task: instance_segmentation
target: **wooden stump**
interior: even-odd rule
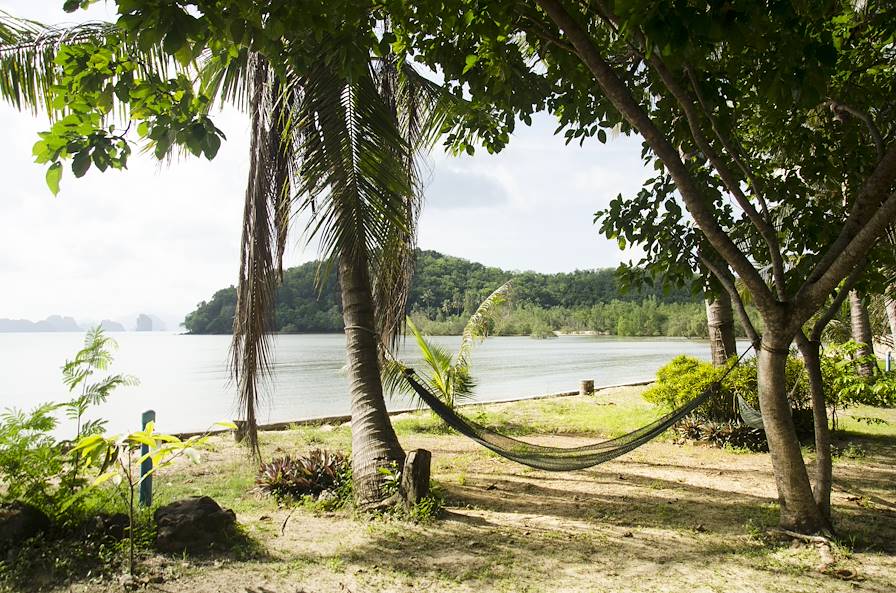
[[[236,443],[240,443],[244,440],[247,435],[248,429],[248,425],[247,421],[243,420],[235,420],[234,423],[236,426],[236,430],[233,431],[234,439]]]
[[[407,453],[401,476],[401,485],[400,490],[405,505],[409,508],[414,506],[422,499],[429,495],[431,454],[428,450],[418,449]]]
[[[580,389],[579,391],[580,395],[594,395],[594,380],[582,380],[580,384]]]

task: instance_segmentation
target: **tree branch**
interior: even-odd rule
[[[831,304],[824,313],[815,323],[810,333],[809,340],[815,342],[819,341],[825,328],[836,315],[849,293],[861,277],[867,266],[867,260],[863,265],[857,266],[850,274],[841,286],[841,288]]]
[[[815,303],[820,303],[867,253],[879,237],[896,218],[896,194],[891,194],[893,184],[896,180],[896,144],[891,145],[872,173],[866,180],[840,233],[825,253],[807,280],[797,293],[796,298],[806,298]],[[871,204],[877,204],[876,210],[869,212]]]
[[[606,97],[620,113],[642,136],[669,171],[690,213],[701,230],[716,250],[735,270],[749,288],[756,302],[762,307],[771,309],[776,305],[776,301],[762,277],[747,257],[720,226],[704,194],[698,187],[674,147],[633,97],[626,86],[609,65],[595,46],[590,36],[557,0],[535,0],[548,16],[566,35],[576,50],[577,55],[589,69]]]
[[[869,114],[858,109],[853,108],[848,105],[830,99],[828,103],[833,112],[838,115],[842,112],[848,113],[863,122],[866,126],[875,145],[879,159],[883,157],[884,153],[885,145],[882,135]]]
[[[662,60],[655,52],[648,61],[659,75],[665,86],[673,95],[684,113],[695,142],[719,174],[729,192],[735,199],[766,242],[772,264],[773,278],[779,300],[785,299],[784,265],[777,234],[773,226],[756,209],[740,187],[740,182],[710,143],[701,129],[694,103],[691,98]]]

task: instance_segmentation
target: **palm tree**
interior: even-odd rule
[[[325,282],[335,266],[340,281],[346,336],[352,416],[353,474],[357,501],[362,505],[383,499],[381,467],[401,462],[404,455],[387,415],[380,376],[381,348],[394,345],[401,328],[410,281],[421,197],[417,156],[432,146],[454,100],[410,66],[385,58],[371,58],[367,68],[348,80],[329,62],[324,39],[320,60],[305,71],[276,72],[263,56],[248,52],[206,58],[196,79],[204,93],[248,110],[251,118],[250,170],[245,199],[237,309],[235,314],[231,362],[251,449],[258,454],[256,410],[261,394],[259,383],[271,365],[270,323],[276,287],[282,274],[282,258],[291,223],[296,216],[305,218],[305,239],[319,242],[323,265],[318,281]],[[20,107],[43,108],[53,115],[48,99],[54,74],[51,57],[62,43],[117,34],[114,25],[103,24],[63,31],[0,14],[0,95]]]
[[[476,343],[486,338],[502,305],[508,301],[512,286],[512,281],[508,281],[493,292],[481,303],[464,328],[460,348],[454,356],[446,349],[425,338],[409,317],[406,322],[414,337],[423,359],[426,368],[419,370],[418,374],[429,389],[452,409],[462,400],[471,398],[476,384],[471,373],[471,358],[472,350]],[[404,379],[405,365],[391,358],[384,367],[384,380],[388,392],[413,395],[414,391]]]

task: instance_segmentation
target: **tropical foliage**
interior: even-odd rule
[[[20,500],[37,506],[51,516],[56,517],[76,511],[79,497],[87,484],[77,447],[72,454],[70,444],[84,438],[102,438],[106,422],[100,418],[84,421],[85,416],[91,409],[107,400],[118,387],[136,384],[136,379],[122,374],[108,375],[94,382],[89,381],[96,373],[108,370],[112,362],[112,350],[115,344],[100,328],[88,331],[83,348],[62,367],[62,375],[65,386],[75,394],[75,398],[59,403],[46,403],[29,412],[8,408],[0,417],[0,500]],[[58,427],[57,414],[61,411],[76,425],[70,441],[59,441],[55,435]]]
[[[425,385],[445,403],[453,409],[459,401],[472,397],[476,383],[471,373],[471,354],[476,343],[486,338],[494,326],[503,306],[508,302],[512,287],[511,281],[499,287],[482,302],[467,322],[461,334],[461,343],[456,354],[452,355],[448,350],[427,340],[410,319],[406,322],[413,335],[427,368],[415,370]],[[409,384],[404,380],[405,365],[396,360],[391,359],[386,362],[384,369],[384,378],[388,391],[395,393],[414,394]]]

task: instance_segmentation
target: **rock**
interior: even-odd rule
[[[38,508],[23,502],[14,502],[0,505],[0,550],[16,548],[25,541],[40,534],[50,528],[51,522],[48,516]]]
[[[83,527],[86,534],[93,534],[109,538],[113,540],[120,540],[124,539],[129,527],[129,520],[127,515],[123,513],[99,513],[86,521]]]
[[[157,528],[156,549],[165,552],[194,552],[223,547],[234,531],[236,520],[234,512],[229,509],[223,509],[211,497],[203,496],[173,502],[156,510],[154,514],[154,518]]]

